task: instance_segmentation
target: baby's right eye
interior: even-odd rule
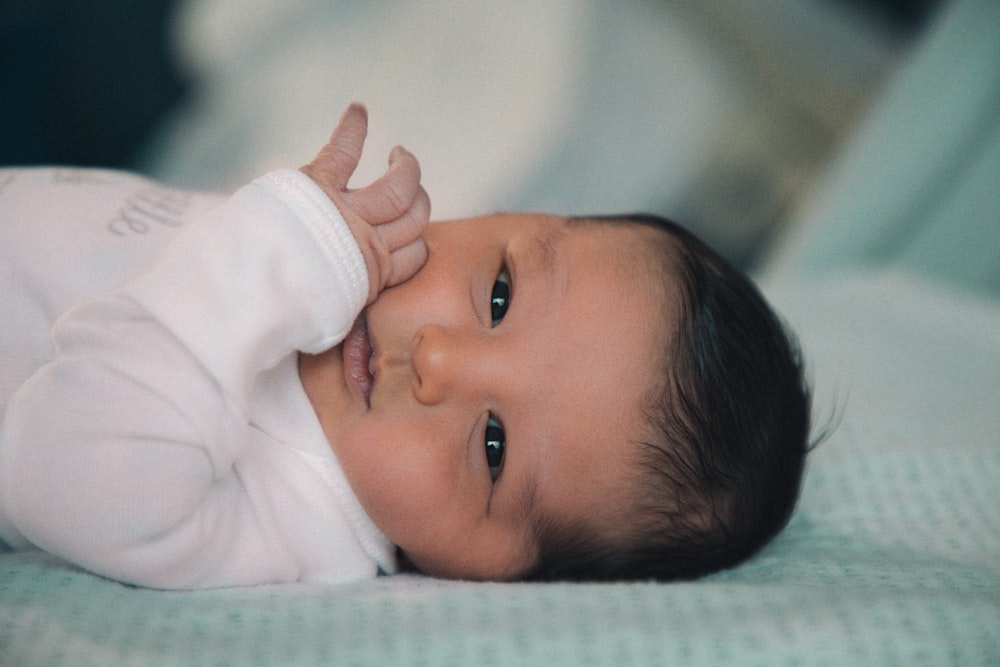
[[[500,323],[508,310],[511,296],[510,278],[506,268],[502,268],[497,277],[494,283],[491,294],[491,314],[492,326],[495,327]]]
[[[490,413],[485,430],[485,438],[486,458],[490,473],[491,481],[495,482],[499,476],[502,469],[505,457],[505,433],[502,424]]]

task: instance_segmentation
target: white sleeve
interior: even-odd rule
[[[297,350],[319,352],[342,340],[367,297],[367,276],[360,251],[336,208],[313,182],[296,171],[279,171],[253,182],[204,218],[180,233],[153,268],[116,295],[76,307],[54,327],[58,356],[29,380],[11,399],[0,436],[0,504],[21,534],[35,545],[100,574],[142,585],[194,586],[214,576],[204,569],[217,567],[229,544],[248,544],[247,531],[266,530],[248,523],[245,504],[251,502],[232,468],[244,445],[251,388],[257,373]]]

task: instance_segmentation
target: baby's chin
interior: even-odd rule
[[[497,564],[490,565],[483,563],[472,564],[458,561],[452,562],[447,559],[425,558],[411,555],[401,548],[397,548],[397,560],[400,572],[418,573],[429,576],[444,579],[474,581],[488,581],[501,582],[522,580],[531,570],[531,566],[502,567]]]

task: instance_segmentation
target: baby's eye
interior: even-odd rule
[[[489,469],[491,479],[494,483],[499,476],[503,466],[505,455],[505,433],[502,424],[491,414],[488,419],[485,431],[485,438],[486,458]]]
[[[507,271],[504,267],[498,275],[492,289],[491,296],[491,310],[492,326],[496,327],[503,319],[509,307],[511,293],[510,282],[510,278]]]

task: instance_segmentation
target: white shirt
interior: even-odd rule
[[[313,181],[296,171],[277,171],[257,180],[214,209],[212,198],[165,189],[133,176],[107,172],[39,170],[0,171],[0,269],[4,287],[0,317],[19,322],[0,338],[6,407],[0,435],[0,537],[14,548],[38,547],[105,576],[145,586],[179,588],[303,581],[348,581],[395,569],[393,547],[366,515],[345,480],[298,379],[297,350],[316,353],[341,342],[365,302],[368,280],[361,253],[338,211]],[[40,329],[73,304],[53,327],[54,349]],[[135,240],[134,253],[113,249]]]

